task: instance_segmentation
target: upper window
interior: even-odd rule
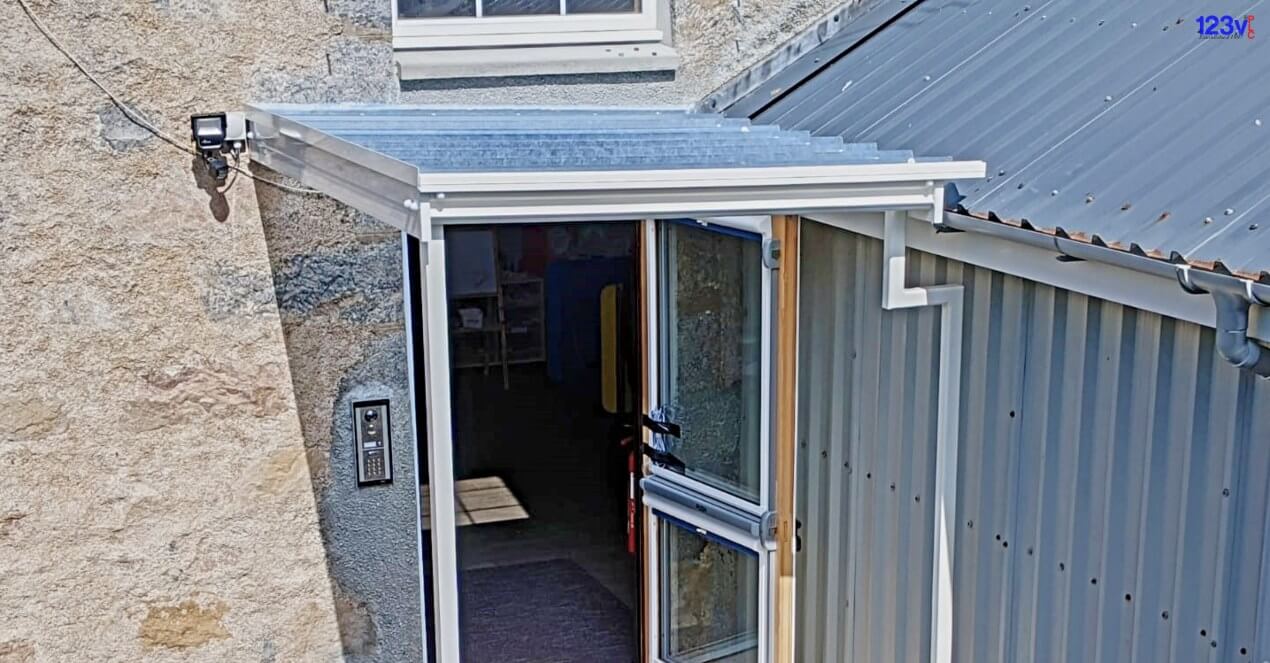
[[[662,24],[666,12],[659,8],[669,0],[395,0],[393,27],[394,48],[402,79],[670,70],[676,67],[679,59],[669,44]]]

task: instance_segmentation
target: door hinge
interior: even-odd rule
[[[765,547],[773,550],[777,546],[778,540],[778,514],[774,511],[768,511],[762,515],[760,522],[760,538]]]
[[[770,269],[776,269],[780,267],[781,251],[781,240],[777,239],[766,239],[763,243],[763,262],[764,266]]]

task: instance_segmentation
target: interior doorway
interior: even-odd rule
[[[637,661],[639,652],[639,626],[638,523],[627,519],[632,507],[639,373],[638,300],[639,224],[614,222],[542,225],[466,226],[446,230],[447,293],[449,318],[460,618],[463,660],[471,663]]]
[[[775,555],[792,552],[793,536],[781,536],[779,508],[790,509],[792,478],[777,482],[776,467],[792,468],[793,428],[775,425],[774,393],[792,410],[792,371],[776,375],[778,359],[792,357],[795,336],[784,326],[794,320],[792,276],[796,271],[796,218],[721,217],[618,223],[463,225],[436,228],[425,260],[407,257],[431,271],[426,290],[445,295],[426,299],[428,338],[446,340],[417,347],[446,371],[424,370],[429,390],[429,431],[447,444],[419,450],[435,467],[426,475],[445,491],[421,490],[422,503],[439,507],[434,528],[423,512],[429,644],[441,661],[618,661],[765,663],[774,660],[776,625],[790,612],[775,609],[777,579],[788,576]],[[782,242],[791,241],[791,256],[782,259]]]

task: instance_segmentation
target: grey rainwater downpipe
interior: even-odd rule
[[[1251,306],[1256,305],[1267,305],[1252,290],[1251,283],[1242,280],[1209,278],[1202,272],[1193,273],[1188,266],[1179,266],[1177,270],[1178,281],[1185,290],[1194,294],[1210,294],[1215,305],[1216,348],[1220,356],[1229,363],[1239,368],[1250,370],[1260,377],[1270,377],[1270,351],[1248,336]],[[1242,292],[1230,282],[1242,283],[1245,287]]]
[[[1239,296],[1231,293],[1216,291],[1211,293],[1216,309],[1216,347],[1219,354],[1228,362],[1240,368],[1248,369],[1263,377],[1270,377],[1270,352],[1262,348],[1260,344],[1248,337],[1249,317],[1251,304]]]

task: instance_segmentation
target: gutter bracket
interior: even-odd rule
[[[1206,294],[1206,291],[1194,284],[1191,278],[1191,267],[1188,265],[1178,265],[1176,268],[1176,278],[1181,288],[1186,292],[1193,295],[1200,294]]]

